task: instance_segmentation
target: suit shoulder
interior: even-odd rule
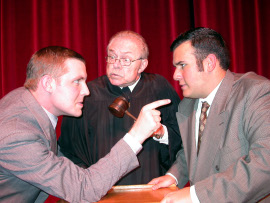
[[[235,77],[234,83],[234,87],[242,88],[246,90],[246,91],[249,89],[253,89],[262,88],[267,90],[267,88],[269,92],[270,90],[270,80],[253,72],[247,72],[249,73],[241,74],[234,73],[234,79]]]
[[[25,135],[25,137],[29,136],[30,137],[35,134],[36,134],[41,131],[41,129],[33,115],[25,108],[15,108],[16,112],[12,113],[9,115],[3,115],[3,116],[0,121],[0,128],[2,129],[0,133],[0,140],[7,138],[10,139],[18,139],[20,133],[21,134]]]
[[[0,110],[1,112],[0,117],[0,121],[2,121],[9,117],[14,117],[20,114],[21,114],[21,112],[25,111],[26,108],[21,99],[22,95],[25,91],[28,91],[24,88],[19,88],[10,92],[0,100]]]
[[[0,101],[0,108],[2,108],[4,104],[8,101],[8,104],[6,105],[9,105],[15,101],[18,99],[16,98],[20,98],[22,94],[26,91],[27,91],[24,87],[20,87],[20,88],[15,89],[6,94]],[[11,101],[13,102],[10,102]]]
[[[253,72],[247,72],[249,73],[242,74],[236,73],[232,73],[234,74],[235,82],[240,82],[244,83],[248,85],[248,84],[263,83],[269,83],[270,81],[270,80]]]

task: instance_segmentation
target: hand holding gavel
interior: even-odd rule
[[[109,107],[108,107],[110,111],[113,115],[117,117],[121,117],[121,118],[126,114],[136,121],[138,119],[132,115],[127,109],[129,108],[129,103],[126,99],[125,97],[121,96],[119,97],[117,97]],[[159,139],[159,138],[163,137],[164,134],[164,130],[162,124],[153,134],[153,136]]]

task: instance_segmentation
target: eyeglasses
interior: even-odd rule
[[[119,59],[114,56],[106,56],[108,57],[104,57],[106,58],[106,62],[110,64],[114,64],[118,59],[120,63],[122,66],[130,66],[132,62],[134,62],[138,60],[142,60],[144,58],[140,58],[138,59],[132,60],[128,58],[121,58]]]

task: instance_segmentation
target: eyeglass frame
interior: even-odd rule
[[[112,63],[108,62],[108,58],[110,58],[112,60],[111,58],[114,56],[106,56],[105,58],[107,63],[112,64],[116,63],[117,60],[119,60],[119,63],[123,66],[129,66],[134,62],[140,60],[144,60],[144,58],[140,58],[133,60],[132,60],[128,58],[113,58],[114,62]],[[125,60],[128,59],[130,63],[128,64],[130,65],[123,65],[121,61]]]

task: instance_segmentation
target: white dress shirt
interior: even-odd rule
[[[219,88],[222,81],[221,81],[215,89],[205,98],[204,99],[200,98],[198,102],[198,105],[196,113],[195,130],[195,134],[196,146],[197,148],[198,140],[199,122],[199,118],[201,113],[202,103],[203,102],[207,102],[210,106],[207,111],[206,113],[207,115],[208,116],[215,96]],[[195,190],[195,186],[194,185],[190,187],[190,192],[191,198],[193,203],[198,203],[200,202],[196,194]]]

